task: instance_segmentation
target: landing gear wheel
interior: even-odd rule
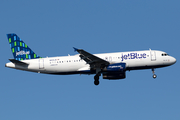
[[[95,79],[94,83],[95,85],[99,85],[99,81],[96,81]]]
[[[156,74],[153,74],[153,75],[154,80],[157,76]]]
[[[154,68],[152,68],[153,77],[154,79],[158,76],[155,74]]]
[[[99,75],[95,75],[94,78],[95,81],[94,82],[95,85],[99,85]]]

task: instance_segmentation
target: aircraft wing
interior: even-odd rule
[[[79,55],[81,59],[82,59],[88,64],[90,64],[90,67],[93,68],[104,68],[104,67],[109,65],[110,63],[109,62],[98,57],[83,50],[84,49],[79,49],[75,48],[73,49],[78,52],[80,55]]]

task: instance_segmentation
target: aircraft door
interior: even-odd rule
[[[105,60],[111,62],[112,62],[112,57],[110,55],[109,57],[105,57]]]
[[[112,62],[112,57],[110,55],[109,59],[109,62]]]
[[[39,59],[39,69],[44,69],[44,59]]]
[[[155,61],[156,59],[156,52],[154,51],[150,51],[151,59],[151,61]]]

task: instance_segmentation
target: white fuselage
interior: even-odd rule
[[[23,60],[22,62],[28,63],[30,65],[17,65],[11,62],[7,63],[6,66],[7,67],[23,70],[27,71],[38,72],[38,73],[55,74],[95,74],[95,72],[90,70],[90,65],[80,58],[78,53],[78,55],[70,56],[57,57],[53,57],[37,59]],[[126,63],[126,70],[146,69],[151,69],[168,66],[173,64],[177,61],[174,57],[170,56],[168,56],[165,52],[152,50],[144,50],[146,51],[142,51],[122,52],[111,53],[97,54],[93,54],[96,56],[107,61],[111,64],[118,63]]]

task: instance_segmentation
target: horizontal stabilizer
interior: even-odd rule
[[[29,65],[29,64],[24,62],[13,59],[9,59],[12,63],[20,65]]]

